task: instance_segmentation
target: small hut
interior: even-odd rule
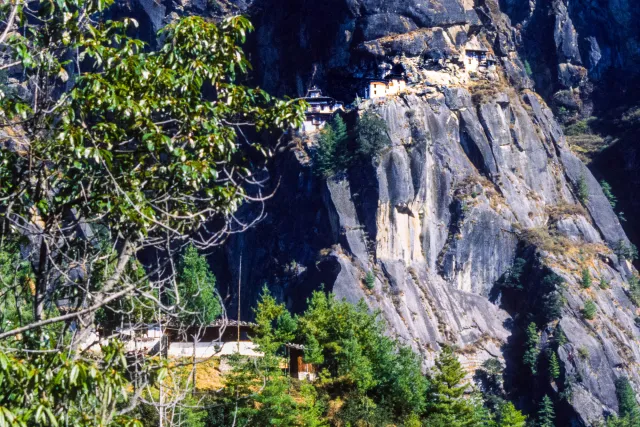
[[[286,346],[288,357],[288,370],[290,376],[299,380],[304,380],[313,381],[316,377],[316,372],[314,364],[304,362],[304,353],[305,349],[304,345],[291,343],[287,343]]]

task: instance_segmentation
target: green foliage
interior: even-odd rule
[[[620,377],[615,381],[617,399],[619,404],[619,413],[620,417],[631,417],[636,420],[640,421],[640,408],[636,400],[634,391],[627,377]]]
[[[177,287],[179,294],[179,304],[183,308],[180,312],[181,320],[190,324],[205,325],[210,323],[218,317],[222,312],[220,303],[215,288],[215,278],[211,271],[208,263],[205,257],[199,254],[197,249],[192,245],[187,247],[179,265],[179,271]]]
[[[464,396],[468,384],[462,383],[465,373],[453,351],[450,347],[445,347],[436,360],[435,368],[430,376],[430,383],[426,409],[425,425],[434,426],[467,426],[476,425],[477,403]]]
[[[522,276],[524,269],[526,265],[526,261],[522,258],[516,258],[513,264],[507,271],[501,279],[499,283],[502,287],[514,289],[519,290],[523,289],[522,280]]]
[[[633,274],[628,280],[629,288],[629,296],[636,306],[640,306],[640,278],[637,274]]]
[[[582,271],[581,286],[583,289],[587,289],[591,287],[592,283],[592,277],[588,268],[584,268]]]
[[[348,135],[346,125],[340,115],[336,115],[334,119],[329,123],[320,131],[317,142],[317,148],[314,154],[315,169],[316,173],[326,178],[330,177],[341,171],[345,170],[350,166],[352,159],[348,146]]]
[[[589,201],[589,189],[584,175],[581,175],[575,185],[578,200],[582,203],[585,204]]]
[[[614,252],[619,258],[628,260],[632,262],[638,259],[638,250],[636,246],[630,242],[628,243],[621,239],[617,243],[613,248]]]
[[[603,290],[609,289],[610,287],[610,283],[603,277],[602,276],[599,283],[599,287]]]
[[[548,323],[559,319],[561,316],[564,303],[560,293],[564,285],[564,279],[560,276],[552,272],[548,272],[544,277],[541,284],[542,297],[540,303],[536,308],[536,311],[540,319],[544,323]]]
[[[593,320],[597,311],[597,307],[594,301],[590,299],[586,301],[582,310],[582,313],[585,319],[589,320]]]
[[[601,180],[600,182],[603,192],[607,198],[613,210],[614,209],[615,209],[618,202],[617,199],[613,193],[610,184],[604,180]]]
[[[517,410],[514,405],[510,402],[504,402],[500,407],[496,417],[496,427],[525,427],[527,423],[527,417]]]
[[[578,354],[581,359],[585,360],[589,358],[590,357],[590,353],[587,347],[586,346],[582,346],[578,348]]]
[[[568,342],[567,338],[559,323],[555,327],[553,335],[554,344],[556,345],[556,349],[564,345]]]
[[[581,135],[588,134],[592,133],[591,129],[590,124],[595,118],[591,117],[576,122],[566,127],[565,132],[566,136],[576,136]]]
[[[334,296],[317,292],[312,295],[307,309],[303,315],[298,317],[298,333],[307,346],[314,350],[311,357],[304,357],[315,364],[329,376],[331,387],[338,387],[352,399],[361,400],[365,397],[381,402],[394,413],[404,416],[422,411],[427,382],[421,372],[420,360],[412,351],[399,345],[385,335],[386,327],[376,314],[370,314],[364,301],[355,306],[343,301],[337,301]]]
[[[536,375],[537,369],[538,357],[540,353],[539,344],[539,337],[537,329],[536,324],[532,322],[527,328],[526,333],[525,351],[523,357],[523,362],[530,370],[531,374]]]
[[[525,59],[524,64],[524,69],[526,73],[529,77],[531,77],[533,76],[533,72],[530,64],[528,60]]]
[[[139,422],[127,417],[117,416],[117,410],[128,401],[130,384],[127,379],[126,363],[121,345],[114,342],[102,348],[102,360],[98,362],[74,357],[66,352],[48,352],[14,355],[0,352],[0,425],[15,426],[54,426],[58,425],[91,426],[142,426]]]
[[[546,394],[540,403],[539,408],[537,414],[537,427],[555,427],[555,414],[553,402],[551,400]]]
[[[550,353],[549,362],[548,360],[549,375],[551,379],[555,380],[559,378],[561,373],[560,366],[555,350]]]
[[[365,283],[368,289],[373,289],[375,285],[375,277],[372,271],[368,271],[365,277]]]
[[[391,141],[388,132],[388,128],[385,121],[379,116],[373,112],[369,111],[365,111],[359,119],[356,128],[356,134],[357,152],[364,160],[373,158],[379,154],[382,149],[391,145]]]

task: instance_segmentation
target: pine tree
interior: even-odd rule
[[[589,189],[584,175],[582,175],[578,180],[577,185],[576,183],[577,196],[580,202],[584,204],[588,203],[589,197]]]
[[[347,169],[351,165],[352,157],[348,148],[348,133],[346,125],[341,116],[338,115],[320,131],[317,142],[317,148],[314,157],[316,173],[327,178],[332,176],[339,172]]]
[[[592,283],[592,278],[590,272],[588,268],[584,268],[582,272],[582,276],[581,285],[583,289],[587,289],[591,287]]]
[[[514,405],[510,402],[504,402],[500,407],[496,417],[497,424],[496,422],[497,427],[525,427],[526,423],[527,417],[517,410]]]
[[[465,373],[453,351],[450,347],[445,347],[437,358],[434,371],[430,378],[429,390],[427,396],[426,417],[423,424],[436,427],[467,426],[476,425],[475,421],[478,412],[473,400],[465,399],[464,395],[467,385],[462,383]]]
[[[560,376],[560,365],[557,357],[555,351],[552,351],[549,360],[549,374],[552,379],[558,379]]]
[[[610,184],[604,180],[601,180],[600,183],[604,194],[607,198],[613,210],[614,208],[615,210],[617,203],[617,199],[613,193]]]
[[[549,397],[545,395],[539,407],[537,415],[537,427],[555,427],[555,414],[554,410],[553,403]]]
[[[536,376],[537,370],[537,362],[540,351],[538,347],[539,342],[539,338],[536,325],[532,321],[529,325],[526,332],[526,341],[525,345],[526,347],[525,352],[523,358],[523,363],[528,366],[532,374]]]
[[[619,414],[621,418],[625,418],[637,421],[640,426],[640,409],[635,397],[635,393],[627,377],[620,377],[615,381],[616,391],[619,407]]]
[[[184,307],[184,313],[181,317],[185,321],[202,325],[210,323],[221,314],[221,307],[215,289],[215,277],[211,271],[208,263],[205,257],[199,254],[197,249],[193,246],[188,246],[184,254],[179,267],[178,286],[180,304]]]

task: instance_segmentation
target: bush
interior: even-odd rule
[[[599,284],[600,288],[604,290],[608,289],[610,286],[609,282],[603,277],[602,277]]]
[[[635,274],[628,280],[629,288],[629,294],[631,299],[636,306],[640,306],[640,278]]]
[[[587,289],[591,287],[592,283],[592,278],[590,272],[588,268],[584,268],[582,272],[582,274],[581,285],[583,289]]]
[[[581,346],[578,350],[578,354],[581,359],[585,360],[589,358],[590,357],[590,353],[587,347],[583,346]]]
[[[589,123],[594,119],[589,117],[588,119],[584,119],[577,122],[566,127],[565,132],[566,136],[574,136],[588,134],[592,133]]]
[[[618,242],[613,249],[615,254],[620,258],[628,260],[632,262],[638,258],[638,250],[636,246],[632,243],[628,243],[621,239]]]
[[[610,185],[607,181],[603,180],[600,181],[600,182],[603,192],[607,198],[613,210],[614,208],[615,210],[617,203],[617,199],[613,193],[612,194],[612,189]]]
[[[597,311],[597,307],[594,301],[590,300],[587,300],[582,310],[582,313],[585,319],[589,320],[593,320]]]
[[[370,111],[365,111],[358,121],[356,128],[356,134],[357,152],[359,156],[366,160],[373,158],[378,155],[383,148],[391,145],[391,141],[388,132],[388,128],[385,121],[378,115]]]
[[[525,60],[524,63],[524,69],[527,75],[530,77],[533,75],[532,69],[530,64],[528,60]]]
[[[576,188],[577,196],[580,202],[584,204],[586,204],[589,199],[589,190],[584,175],[582,175],[578,180],[576,184]]]
[[[372,290],[374,288],[375,284],[375,277],[373,273],[374,272],[368,271],[365,277],[365,283],[368,289]]]

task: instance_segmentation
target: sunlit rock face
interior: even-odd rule
[[[161,25],[183,13],[199,13],[213,17],[238,11],[251,15],[257,29],[246,48],[255,67],[253,79],[276,95],[303,96],[311,85],[318,85],[325,93],[347,103],[357,100],[368,80],[399,70],[405,74],[409,90],[399,95],[355,103],[345,119],[352,130],[356,116],[370,110],[384,119],[392,143],[369,162],[362,162],[326,181],[314,174],[312,139],[291,135],[281,145],[269,173],[275,194],[265,205],[265,219],[247,232],[232,236],[213,262],[229,313],[236,313],[237,285],[242,286],[241,314],[248,318],[264,284],[293,310],[301,311],[311,291],[323,287],[354,303],[363,299],[372,310],[379,310],[392,335],[421,353],[429,366],[441,345],[455,344],[469,373],[493,356],[506,362],[506,386],[512,394],[533,401],[542,393],[558,393],[558,385],[542,381],[527,385],[518,380],[523,328],[543,277],[552,271],[564,278],[562,315],[559,322],[568,340],[557,353],[573,389],[558,411],[563,423],[588,424],[617,409],[613,381],[625,374],[638,386],[640,354],[636,310],[626,294],[632,266],[615,256],[610,248],[629,241],[595,177],[569,150],[561,129],[543,98],[534,91],[534,81],[580,87],[585,68],[591,78],[603,75],[620,38],[613,25],[593,27],[596,34],[584,33],[591,16],[561,2],[544,2],[430,0],[256,0],[224,2],[222,9],[207,4],[163,2],[145,16],[151,25]],[[538,21],[541,42],[554,51],[556,75],[528,76],[521,53]],[[526,259],[528,267],[521,301],[514,301],[496,285],[518,258]],[[495,65],[470,72],[471,45],[495,60]],[[588,298],[597,303],[598,317],[586,322],[580,312]],[[584,268],[591,272],[595,284],[586,291],[578,283]],[[260,213],[248,205],[237,216],[247,222]],[[543,3],[557,4],[548,22],[542,18]],[[555,323],[543,329],[541,341],[546,348]],[[368,290],[363,278],[371,271],[375,276],[374,288]],[[619,0],[616,7],[634,13],[636,7]],[[150,11],[140,0],[132,9]],[[605,289],[596,285],[602,277],[610,286]]]

